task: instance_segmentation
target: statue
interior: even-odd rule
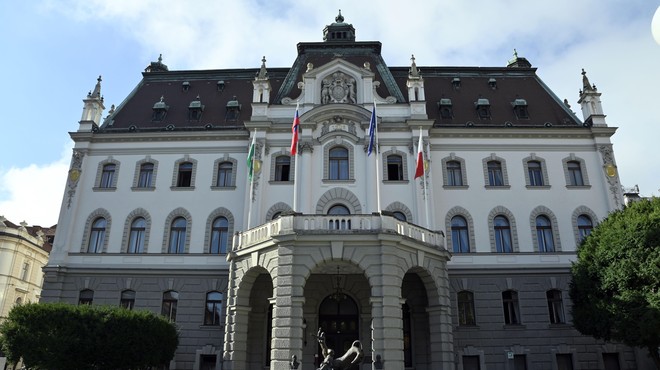
[[[355,340],[352,345],[343,356],[335,359],[335,355],[334,350],[327,347],[325,334],[320,327],[317,334],[317,339],[321,348],[324,359],[317,370],[344,370],[353,368],[353,366],[361,363],[364,356],[361,343],[359,340]]]
[[[290,364],[290,369],[298,369],[298,368],[300,364],[301,363],[297,360],[297,356],[295,354],[291,356],[293,357],[292,358]]]

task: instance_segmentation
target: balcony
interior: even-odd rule
[[[300,214],[286,215],[277,219],[242,232],[236,233],[233,242],[233,251],[239,251],[266,242],[275,237],[292,234],[305,235],[315,234],[320,235],[339,235],[374,234],[383,233],[400,235],[426,244],[437,249],[444,249],[444,235],[440,232],[432,231],[407,222],[403,222],[390,215],[376,214],[336,215],[312,215]]]

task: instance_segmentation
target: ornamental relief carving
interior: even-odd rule
[[[355,79],[343,73],[338,71],[322,80],[321,97],[321,104],[338,103],[342,103],[357,104],[355,87],[356,81]]]
[[[350,120],[346,120],[340,116],[334,116],[332,119],[321,122],[322,127],[321,130],[321,136],[334,131],[342,131],[357,135],[356,128],[356,123]]]

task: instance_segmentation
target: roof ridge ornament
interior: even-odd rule
[[[268,80],[268,75],[266,67],[266,60],[265,56],[263,56],[261,62],[262,60],[262,63],[259,71],[255,80]]]
[[[411,54],[411,67],[409,70],[409,78],[412,79],[417,79],[421,77],[420,71],[419,70],[416,65],[415,60],[414,54]]]
[[[342,23],[344,22],[344,18],[341,13],[341,9],[340,8],[338,14],[335,18],[335,21],[338,23]]]
[[[145,72],[149,73],[152,72],[159,72],[168,71],[168,66],[162,63],[163,58],[162,57],[162,53],[160,53],[158,58],[156,62],[151,62],[150,65],[145,68]]]
[[[99,98],[103,101],[103,97],[101,95],[101,84],[102,78],[100,74],[98,78],[97,77],[97,82],[93,91],[88,93],[88,98]]]
[[[597,89],[595,85],[596,84],[591,84],[587,76],[586,77],[586,72],[583,67],[581,73],[583,77],[583,89],[585,92],[590,91],[596,91]],[[579,93],[582,94],[582,93],[583,92]]]

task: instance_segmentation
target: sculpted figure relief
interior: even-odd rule
[[[334,350],[327,347],[325,334],[320,327],[317,334],[318,342],[321,348],[324,359],[323,361],[317,370],[340,370],[357,369],[357,366],[362,362],[364,355],[361,343],[359,340],[355,340],[352,345],[343,356],[336,358]]]
[[[343,73],[338,71],[322,80],[321,97],[321,104],[336,103],[348,103],[355,104],[357,103],[356,96],[356,80]]]

